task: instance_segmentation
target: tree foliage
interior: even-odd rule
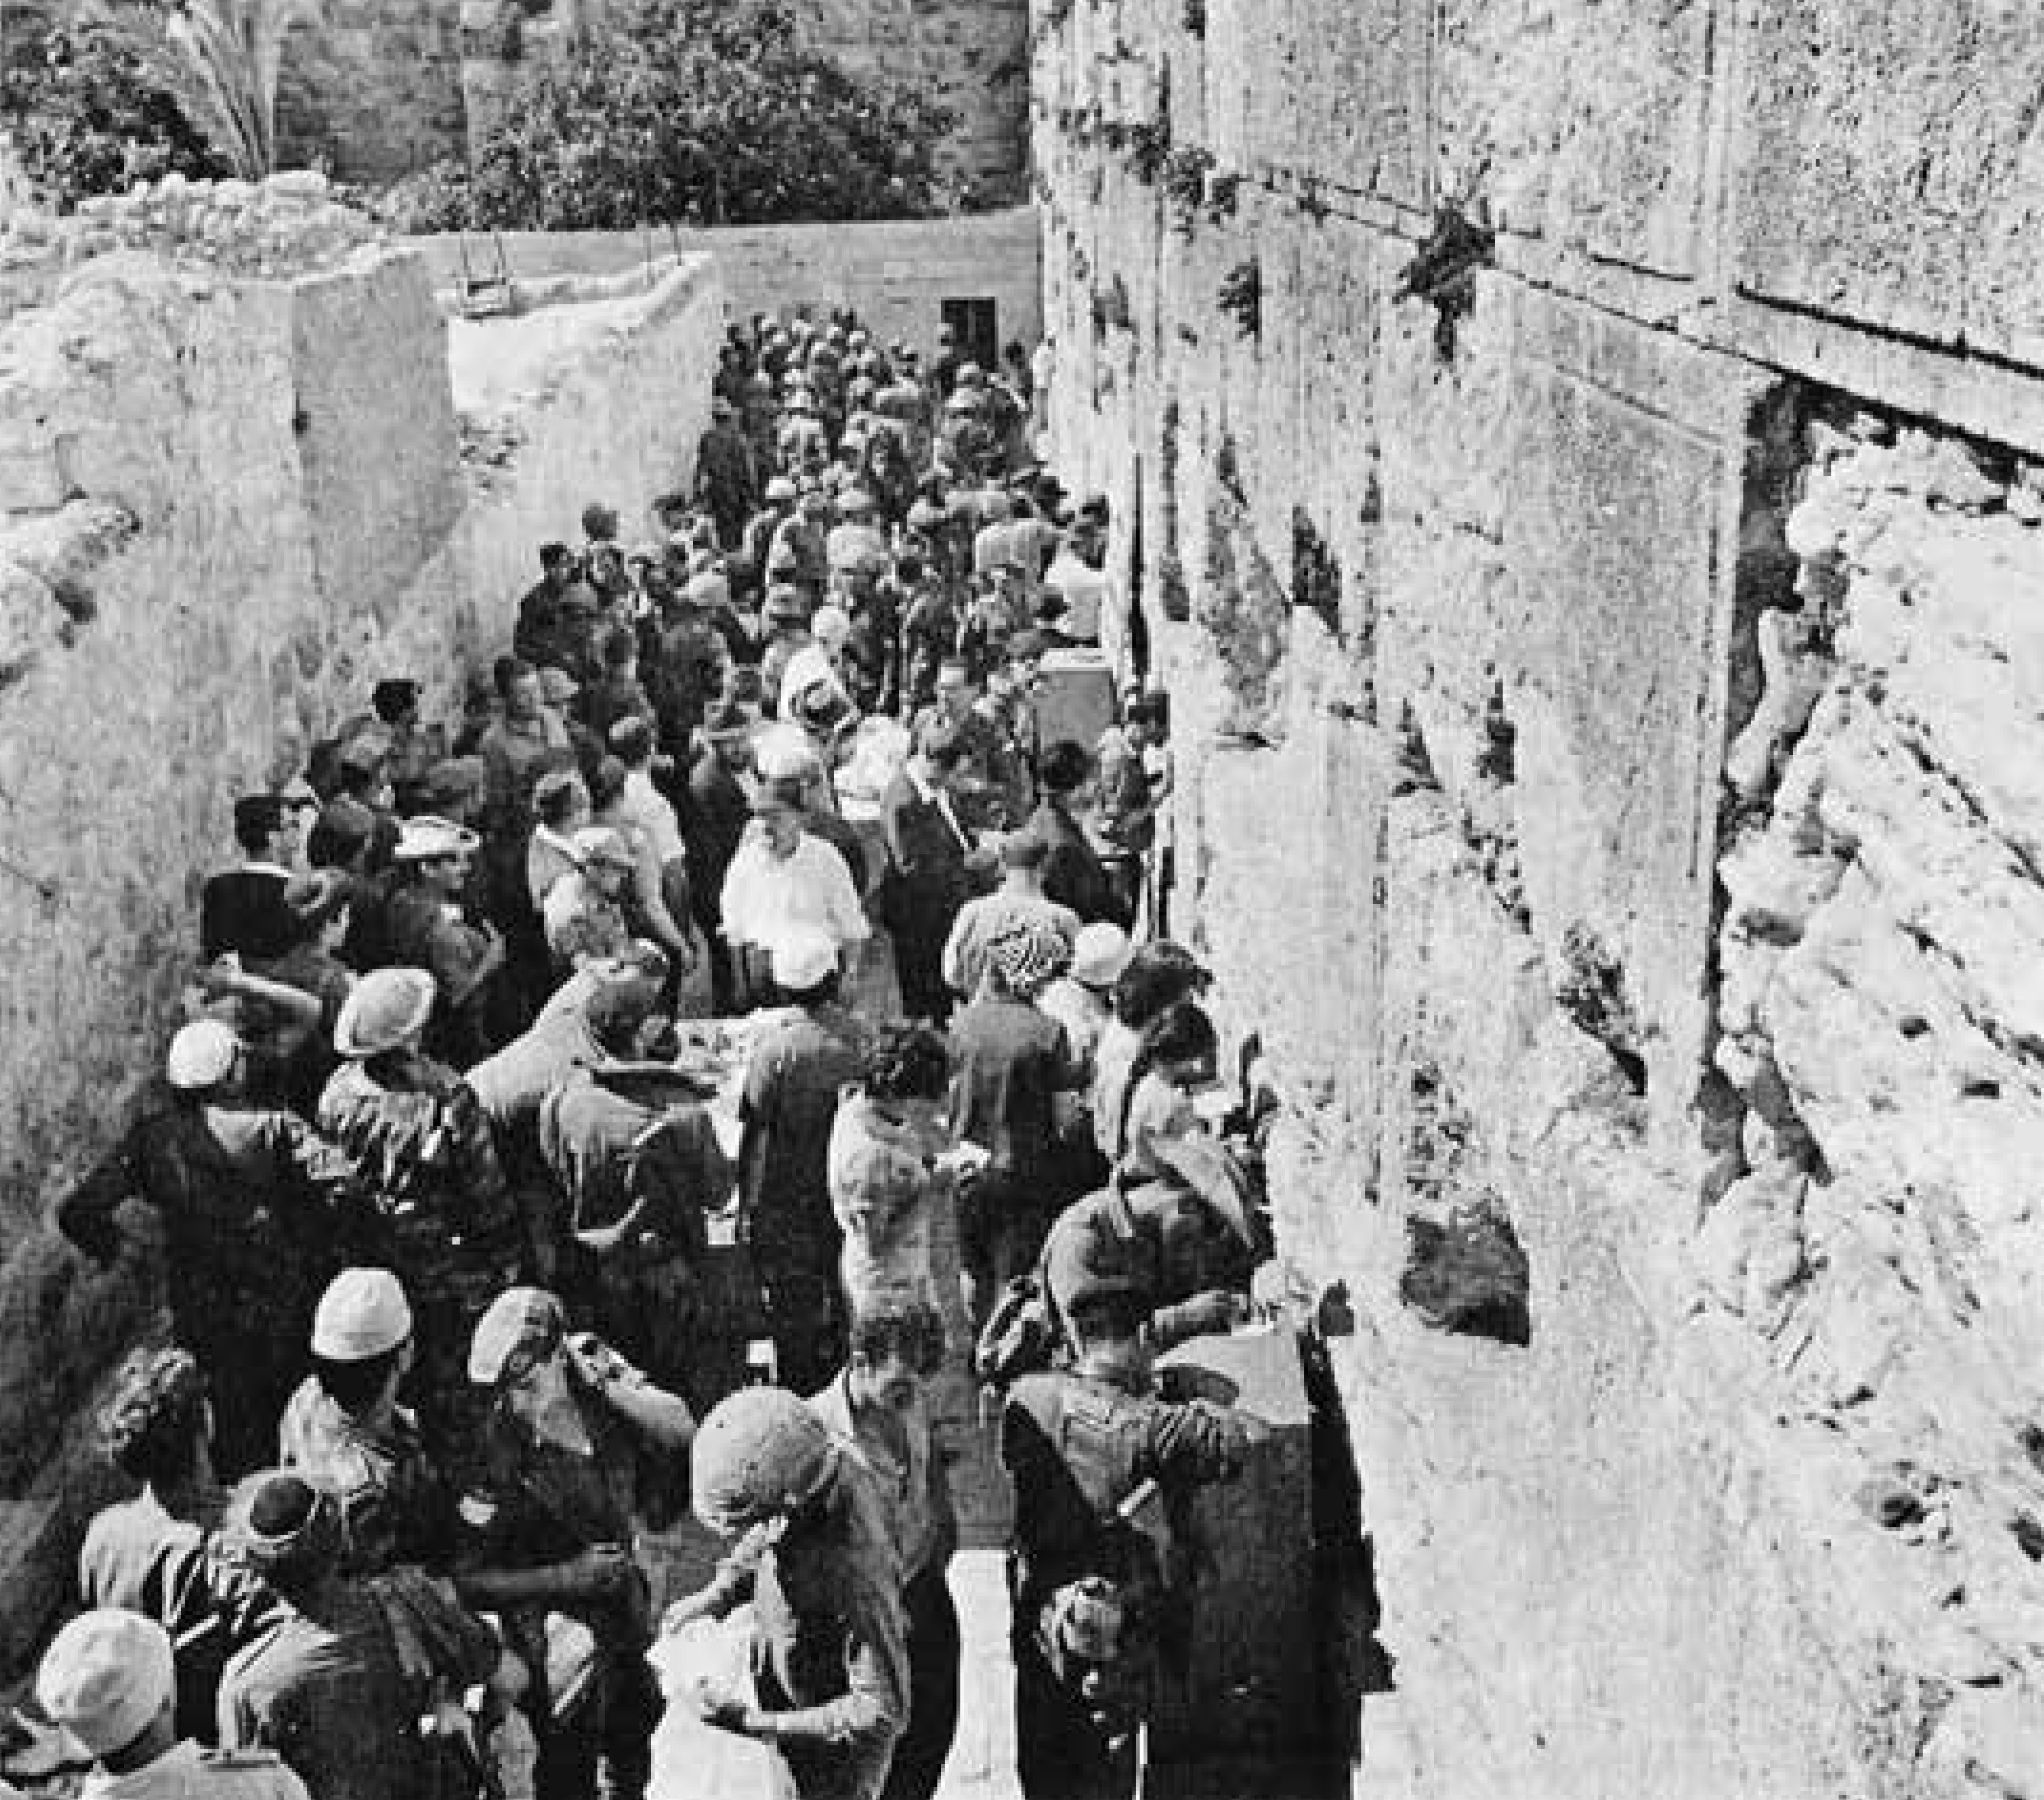
[[[25,174],[49,201],[65,209],[88,197],[118,192],[174,172],[194,178],[211,178],[229,172],[182,106],[125,33],[103,26],[52,33],[0,73],[0,114],[6,117]]]
[[[863,79],[798,44],[793,13],[775,0],[628,0],[603,33],[530,71],[507,100],[501,121],[481,146],[467,187],[468,222],[478,225],[551,229],[628,228],[644,224],[761,223],[924,215],[941,205],[933,152],[952,121],[944,109],[892,82]]]

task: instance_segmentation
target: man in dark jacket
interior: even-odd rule
[[[950,1019],[951,997],[942,977],[943,950],[955,919],[977,886],[967,863],[974,846],[956,808],[955,795],[966,763],[966,746],[957,731],[934,719],[922,729],[916,750],[886,789],[881,805],[889,862],[881,892],[882,919],[892,935],[905,1013],[942,1026]]]
[[[267,1460],[276,1418],[304,1367],[304,1342],[316,1297],[334,1263],[358,1169],[349,1157],[291,1112],[250,1104],[244,1095],[246,1054],[234,1032],[216,1020],[187,1025],[174,1038],[165,1065],[171,1103],[140,1119],[117,1153],[59,1203],[57,1222],[64,1235],[95,1260],[110,1263],[120,1252],[117,1210],[131,1196],[154,1206],[163,1222],[167,1284],[175,1338],[197,1357],[211,1384],[220,1467],[231,1476]]]
[[[1043,797],[1029,824],[1051,846],[1041,884],[1047,897],[1071,908],[1085,924],[1103,921],[1128,927],[1131,923],[1120,892],[1078,819],[1095,774],[1093,758],[1082,746],[1067,739],[1053,743],[1043,754],[1039,776]]]

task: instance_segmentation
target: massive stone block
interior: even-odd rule
[[[1440,14],[1434,102],[1437,192],[1447,197],[1481,193],[1501,227],[1662,273],[1694,273],[1703,193],[1714,0],[1654,0],[1648,5],[1526,0],[1517,5],[1450,4]]]
[[[1741,10],[1734,259],[1736,281],[1745,291],[1866,324],[2010,354],[2034,365],[2043,346],[2036,227],[2044,198],[2036,94],[2044,82],[2044,44],[2026,7],[1924,5],[1890,0],[1844,8],[1793,0],[1788,4]]]

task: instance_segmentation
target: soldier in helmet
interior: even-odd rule
[[[697,1617],[722,1618],[748,1598],[755,1608],[756,1699],[728,1694],[697,1697],[705,1720],[776,1747],[786,1757],[801,1800],[878,1800],[909,1711],[910,1676],[900,1565],[882,1503],[871,1475],[804,1401],[782,1388],[749,1387],[729,1395],[706,1418],[694,1445],[691,1474],[694,1510],[705,1526],[742,1541],[709,1587],[670,1610],[668,1629]]]
[[[306,1790],[298,1775],[268,1751],[218,1752],[179,1737],[175,1725],[176,1687],[173,1645],[165,1627],[134,1612],[102,1609],[83,1614],[58,1633],[43,1658],[36,1683],[36,1698],[50,1718],[66,1729],[93,1759],[94,1767],[79,1791],[84,1800],[306,1800]]]
[[[1139,1776],[1139,1734],[1174,1628],[1174,1556],[1164,1518],[1174,1491],[1233,1476],[1259,1430],[1249,1416],[1200,1400],[1178,1405],[1156,1396],[1142,1330],[1146,1302],[1137,1275],[1103,1238],[1077,1232],[1055,1238],[1045,1253],[1044,1280],[1071,1341],[1070,1366],[1023,1376],[1010,1390],[1002,1422],[1001,1457],[1013,1481],[1016,1510],[1010,1564],[1019,1778],[1028,1800],[1126,1800]]]
[[[428,1437],[459,1437],[473,1410],[462,1372],[469,1334],[496,1294],[517,1276],[524,1251],[523,1223],[499,1161],[489,1123],[473,1091],[453,1070],[424,1054],[420,1044],[438,988],[432,976],[417,969],[382,969],[367,975],[352,992],[335,1027],[335,1046],[343,1061],[321,1095],[320,1122],[356,1159],[373,1193],[377,1218],[363,1261],[386,1264],[398,1273],[419,1318],[415,1395]]]
[[[666,1525],[668,1483],[686,1460],[696,1425],[686,1403],[656,1385],[598,1338],[568,1330],[565,1308],[553,1293],[517,1286],[501,1295],[475,1326],[467,1372],[488,1403],[482,1431],[481,1481],[461,1502],[471,1564],[456,1584],[469,1605],[499,1613],[533,1677],[528,1706],[540,1737],[539,1792],[547,1795],[599,1794],[606,1800],[638,1800],[650,1772],[650,1737],[660,1704],[644,1655],[651,1630],[648,1584],[632,1549],[638,1524]]]

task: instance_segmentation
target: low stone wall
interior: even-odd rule
[[[843,305],[855,308],[883,340],[899,336],[926,354],[934,348],[944,298],[993,298],[1000,340],[1034,346],[1042,321],[1039,232],[1033,207],[937,220],[845,225],[729,228],[700,231],[471,233],[407,239],[427,258],[437,286],[451,293],[463,279],[464,250],[472,273],[494,272],[497,245],[517,288],[541,287],[547,277],[619,274],[672,256],[713,258],[725,303],[733,317],[805,308],[820,317]]]
[[[465,578],[495,638],[507,648],[517,598],[537,579],[536,547],[548,540],[578,541],[582,505],[597,498],[617,509],[627,539],[653,533],[652,501],[690,486],[696,447],[709,422],[709,386],[722,335],[723,307],[716,265],[699,255],[655,267],[651,291],[566,305],[517,318],[452,321],[448,336],[455,398],[462,422],[472,501],[466,523]]]
[[[422,681],[428,713],[455,716],[465,670],[504,647],[540,540],[574,535],[582,501],[601,494],[636,522],[667,486],[686,485],[721,329],[715,279],[701,260],[662,271],[650,293],[488,324],[447,324],[419,256],[371,251],[288,282],[238,280],[133,254],[103,258],[71,277],[53,305],[20,311],[0,329],[0,414],[10,425],[0,482],[0,941],[10,947],[0,1008],[9,1048],[0,1082],[0,1674],[21,1671],[67,1602],[83,1524],[110,1487],[91,1434],[90,1400],[117,1354],[155,1326],[161,1287],[145,1209],[130,1209],[130,1247],[112,1272],[92,1269],[44,1222],[48,1203],[110,1146],[159,1064],[196,954],[197,901],[205,876],[232,862],[232,798],[300,770],[309,744],[362,708],[376,678],[404,673]]]

